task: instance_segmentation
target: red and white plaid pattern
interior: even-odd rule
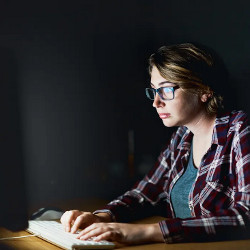
[[[212,142],[212,146],[204,156],[198,171],[196,179],[189,194],[189,206],[192,214],[192,218],[182,219],[176,218],[170,200],[170,194],[173,187],[176,182],[181,176],[187,166],[193,134],[185,127],[179,127],[176,132],[172,135],[170,142],[162,152],[155,165],[149,173],[129,191],[108,204],[105,208],[96,212],[105,211],[110,213],[116,221],[123,221],[128,222],[132,220],[140,218],[140,216],[160,215],[167,218],[159,223],[165,240],[168,243],[188,241],[202,241],[231,239],[239,236],[250,237],[249,227],[250,223],[250,127],[248,123],[246,114],[241,111],[233,111],[233,112],[217,116],[213,132]]]

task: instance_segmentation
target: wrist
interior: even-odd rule
[[[158,223],[154,224],[148,224],[147,231],[147,236],[150,240],[152,242],[164,242],[164,240],[160,227]]]
[[[107,213],[103,212],[99,213],[94,214],[98,217],[100,221],[98,222],[112,222],[111,215]]]

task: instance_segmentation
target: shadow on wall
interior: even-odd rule
[[[0,226],[4,226],[12,230],[19,230],[25,228],[27,225],[27,214],[25,184],[24,175],[25,177],[22,150],[20,119],[19,109],[17,76],[18,72],[17,67],[17,62],[13,53],[5,48],[0,48],[0,103],[0,112],[1,116],[0,127],[0,150],[1,154],[0,161],[0,193],[1,197],[0,220]]]

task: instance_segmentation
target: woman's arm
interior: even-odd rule
[[[125,244],[139,244],[157,242],[164,242],[164,240],[158,223],[156,224],[138,224],[116,223],[94,223],[79,233],[77,238],[82,240],[86,240],[92,237],[96,237],[95,241],[106,240],[118,242]]]
[[[150,216],[157,215],[158,212],[161,206],[161,200],[166,198],[166,193],[163,186],[166,186],[169,178],[170,173],[169,169],[170,169],[166,156],[167,152],[165,150],[165,154],[161,154],[153,169],[139,182],[130,190],[123,195],[112,201],[103,208],[98,210],[93,213],[97,214],[101,212],[110,213],[113,221],[120,222],[129,222]],[[171,217],[172,215],[166,203],[164,206],[164,217]]]
[[[249,211],[243,215],[237,214],[237,210],[236,208],[233,215],[219,215],[211,216],[207,217],[203,216],[193,218],[183,219],[176,218],[165,221],[160,222],[161,230],[166,243],[189,242],[198,242],[213,241],[224,240],[243,239],[250,238],[250,215]],[[233,212],[233,210],[227,210],[228,213]]]

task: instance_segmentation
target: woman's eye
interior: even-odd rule
[[[167,92],[171,92],[171,88],[164,88],[164,92],[169,93]]]

